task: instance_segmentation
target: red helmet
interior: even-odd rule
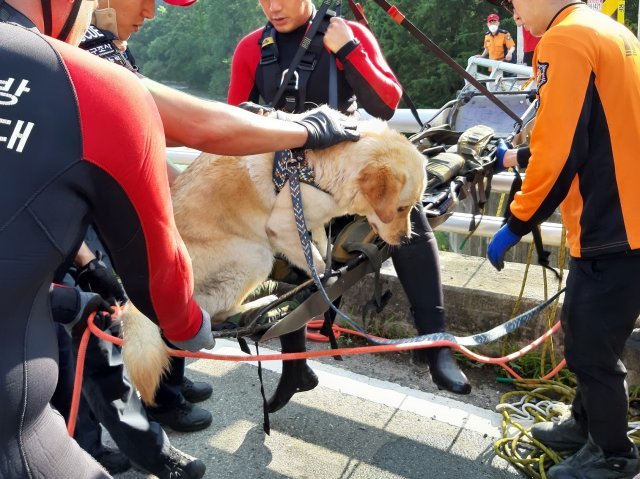
[[[487,22],[499,21],[500,19],[500,18],[497,14],[493,13],[494,14],[490,14],[487,18]]]
[[[197,2],[197,0],[163,0],[168,4],[176,6],[185,7],[189,6]]]

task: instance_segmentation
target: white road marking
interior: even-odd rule
[[[502,437],[500,427],[501,417],[498,413],[453,399],[405,387],[386,381],[376,379],[311,360],[309,364],[318,376],[322,387],[415,414],[497,439]],[[243,355],[235,341],[218,339],[216,347],[208,352],[227,355]],[[281,373],[281,361],[267,361],[262,364],[262,368]],[[261,347],[260,354],[277,354],[277,351]],[[255,362],[248,363],[257,366]]]

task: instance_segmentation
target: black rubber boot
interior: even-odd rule
[[[409,242],[393,250],[392,257],[395,270],[409,301],[415,326],[420,336],[445,331],[444,303],[441,280],[437,242],[420,205],[411,211],[411,219],[414,230]],[[458,366],[450,348],[432,348],[411,351],[414,363],[425,363],[429,365],[431,376],[435,384],[440,388],[458,394],[468,394],[471,390],[471,384]]]
[[[306,359],[296,360],[283,361],[282,372],[280,379],[275,392],[271,398],[267,401],[267,411],[270,413],[276,412],[286,405],[295,393],[307,391],[314,389],[318,384],[318,379],[316,375],[308,365]],[[284,335],[280,337],[282,353],[287,353],[302,352],[306,351],[306,326],[296,331]]]
[[[466,376],[461,370],[458,365],[451,349],[447,347],[439,347],[420,350],[413,350],[413,358],[414,363],[427,363],[433,381],[439,388],[458,394],[464,395],[470,393],[472,388]]]

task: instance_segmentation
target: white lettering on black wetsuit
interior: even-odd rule
[[[109,477],[67,435],[63,421],[48,404],[57,381],[57,343],[49,302],[49,288],[54,270],[75,255],[88,223],[95,225],[134,304],[150,318],[159,323],[168,340],[191,339],[201,326],[201,311],[193,299],[193,282],[190,262],[173,222],[164,154],[165,148],[162,124],[152,99],[132,73],[70,46],[18,26],[0,23],[0,189],[2,196],[0,207],[0,388],[0,478],[68,478]]]

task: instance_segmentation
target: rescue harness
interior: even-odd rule
[[[289,68],[283,71],[278,61],[279,55],[276,38],[277,32],[271,21],[267,23],[260,38],[261,56],[258,68],[262,69],[264,89],[267,98],[274,98],[268,105],[290,113],[299,113],[305,111],[306,96],[308,81],[318,62],[320,56],[324,48],[323,39],[329,25],[330,18],[335,16],[335,12],[328,10],[328,2],[325,9],[324,3],[315,15]],[[284,103],[280,103],[282,98]]]

